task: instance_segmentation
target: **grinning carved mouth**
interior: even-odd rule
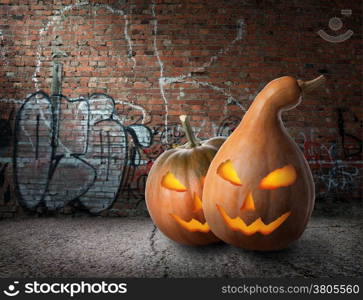
[[[185,229],[191,232],[197,232],[208,233],[210,230],[210,228],[207,222],[206,222],[203,224],[197,220],[193,218],[189,221],[186,221],[179,217],[178,215],[174,214],[170,214],[171,217],[180,225]]]
[[[248,226],[240,217],[231,218],[221,206],[217,204],[217,208],[227,226],[234,231],[239,231],[243,234],[249,236],[254,234],[258,232],[264,235],[269,235],[274,231],[288,218],[291,213],[290,211],[283,214],[279,217],[273,221],[268,224],[265,224],[260,217]]]

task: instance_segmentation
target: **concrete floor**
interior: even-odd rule
[[[363,273],[362,266],[362,230],[363,224],[360,218],[349,219],[348,217],[313,217],[302,238],[286,250],[272,253],[260,253],[244,251],[222,243],[211,246],[198,248],[182,246],[167,239],[154,227],[150,219],[146,218],[133,219],[92,217],[62,218],[35,218],[4,220],[0,221],[0,278],[13,277],[286,277],[290,276],[309,277],[335,277],[339,276],[362,277]]]

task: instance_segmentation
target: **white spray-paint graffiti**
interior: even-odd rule
[[[189,73],[171,77],[165,76],[166,69],[159,46],[157,5],[155,0],[151,5],[154,53],[159,66],[158,83],[165,110],[164,123],[150,127],[151,117],[143,107],[132,102],[119,99],[114,102],[106,95],[89,98],[70,99],[62,98],[61,106],[66,103],[74,108],[73,118],[61,122],[57,131],[52,126],[54,112],[49,111],[49,101],[39,100],[35,97],[29,98],[20,111],[17,126],[17,145],[14,152],[16,184],[21,198],[27,207],[34,208],[40,204],[50,209],[56,209],[76,200],[94,212],[98,212],[110,206],[119,193],[127,193],[131,197],[142,198],[145,179],[154,159],[163,151],[172,145],[176,145],[183,141],[183,135],[179,124],[168,124],[169,100],[167,96],[166,87],[181,83],[209,89],[226,98],[223,112],[225,117],[220,125],[206,120],[195,130],[197,137],[203,132],[203,128],[209,124],[213,130],[212,135],[229,135],[241,119],[228,116],[228,104],[234,104],[243,112],[247,111],[242,103],[243,99],[251,100],[254,95],[248,95],[249,89],[244,89],[245,95],[236,97],[226,88],[218,86],[208,81],[199,81],[194,75],[205,71],[231,50],[246,36],[246,24],[242,18],[237,21],[235,38],[225,47],[221,49],[200,67],[196,67]],[[314,169],[314,176],[317,183],[324,185],[326,191],[345,190],[356,184],[360,169],[336,158],[336,145],[327,146],[313,142],[313,135],[307,138],[305,133],[301,133],[304,140],[304,148],[310,164],[322,166],[329,164],[331,168]],[[102,8],[124,19],[124,38],[127,43],[127,59],[132,61],[132,71],[137,66],[131,38],[129,34],[129,16],[122,10],[117,10],[105,4],[90,3],[86,1],[78,1],[74,4],[63,7],[39,32],[39,43],[37,48],[35,70],[32,78],[36,91],[40,86],[39,75],[41,70],[43,46],[46,36],[52,27],[59,26],[69,11],[81,7],[90,7],[94,14]],[[136,124],[131,124],[126,112],[115,113],[115,102],[141,114]],[[67,194],[62,189],[65,175],[71,183]],[[23,100],[1,98],[1,102],[23,104]],[[69,132],[69,126],[76,126],[76,130]],[[29,181],[30,171],[35,176]],[[0,158],[0,162],[9,162],[4,158]],[[323,153],[323,159],[316,153]],[[363,162],[353,161],[356,165]],[[4,40],[1,33],[0,40]],[[56,116],[61,119],[62,114]]]
[[[161,96],[164,102],[165,114],[165,126],[167,130],[168,124],[168,101],[165,94],[164,85],[164,64],[161,59],[157,45],[158,22],[157,19],[155,9],[156,4],[153,0],[152,7],[152,14],[154,18],[154,36],[153,41],[154,49],[157,60],[160,67],[160,70],[159,85]],[[165,138],[168,140],[168,137]]]
[[[207,63],[203,64],[203,66],[195,68],[192,72],[174,77],[168,77],[164,76],[165,69],[163,60],[161,60],[159,50],[157,44],[157,40],[158,24],[156,12],[156,4],[155,0],[153,0],[151,8],[154,19],[154,37],[153,41],[154,49],[160,69],[159,85],[161,96],[164,102],[165,112],[165,126],[168,127],[168,105],[169,105],[165,90],[166,86],[172,84],[183,83],[187,83],[195,85],[212,89],[212,90],[222,94],[226,97],[226,102],[224,108],[224,112],[226,116],[227,112],[227,104],[236,104],[244,113],[246,110],[240,100],[236,99],[227,89],[217,86],[209,82],[203,82],[193,79],[193,73],[203,72],[217,61],[221,55],[228,53],[231,49],[238,41],[242,40],[245,34],[246,30],[246,25],[243,19],[239,19],[237,22],[237,31],[235,39],[228,45],[226,47],[219,50],[216,55],[212,56]],[[213,123],[211,127],[215,127]]]
[[[131,39],[128,33],[129,22],[128,21],[128,17],[123,10],[114,9],[110,6],[105,4],[91,3],[88,0],[83,2],[78,2],[74,4],[66,6],[59,10],[59,15],[54,15],[51,19],[39,32],[40,37],[38,46],[36,54],[36,67],[32,79],[36,90],[39,90],[39,81],[38,77],[42,64],[41,55],[43,47],[42,44],[44,42],[44,38],[48,32],[50,27],[55,25],[59,25],[64,18],[66,17],[65,13],[76,8],[86,6],[90,6],[96,10],[103,8],[111,12],[111,13],[119,15],[123,17],[125,22],[124,27],[124,37],[127,42],[128,46],[128,58],[133,61],[133,69],[136,65],[136,60],[133,54],[133,50],[132,43]]]
[[[0,59],[6,64],[8,64],[8,62],[6,58],[6,52],[4,39],[4,35],[1,29],[0,32]]]
[[[328,192],[343,191],[347,189],[356,187],[357,182],[359,182],[360,175],[359,168],[353,165],[363,165],[363,161],[354,161],[354,164],[346,162],[338,158],[338,147],[337,143],[327,146],[316,141],[314,130],[310,130],[308,137],[304,132],[300,132],[300,135],[303,139],[303,148],[304,154],[308,161],[313,171],[314,180],[317,187],[317,196],[326,194]]]
[[[122,10],[115,9],[110,6],[105,4],[91,3],[88,1],[78,1],[74,4],[66,6],[59,10],[58,15],[53,16],[41,30],[40,28],[39,34],[40,38],[38,44],[36,55],[36,67],[32,79],[35,89],[39,91],[39,73],[41,69],[42,63],[42,53],[44,40],[46,35],[51,27],[55,27],[60,25],[66,17],[65,13],[80,7],[89,6],[96,11],[101,8],[105,9],[114,14],[119,15],[123,17],[125,22],[124,27],[124,37],[127,42],[128,48],[128,58],[133,61],[133,69],[136,65],[136,60],[133,54],[133,50],[132,43],[131,39],[128,33],[128,26],[129,28],[128,18],[124,11]],[[126,104],[141,111],[143,115],[142,121],[146,120],[146,111],[142,108],[140,106],[134,105],[131,102]],[[62,140],[60,138],[59,143],[61,145],[66,153],[70,154],[71,152],[67,147],[63,146]],[[40,112],[42,118],[46,125],[50,128],[49,122],[44,117],[42,112]],[[107,114],[107,110],[106,112],[99,111],[100,116]],[[124,104],[122,100],[120,104]]]
[[[153,139],[151,129],[141,124],[123,125],[117,115],[115,109],[115,103],[113,99],[104,94],[93,94],[89,98],[69,99],[62,97],[59,101],[59,110],[56,112],[52,110],[50,97],[41,91],[27,98],[19,110],[15,122],[15,137],[13,161],[15,187],[20,201],[25,207],[34,210],[40,207],[52,210],[59,209],[72,202],[81,204],[92,212],[97,213],[109,207],[117,197],[121,185],[130,166],[134,168],[148,162],[142,160],[140,152],[143,148],[150,147]],[[63,189],[66,180],[67,189]],[[77,114],[71,112],[76,110]]]
[[[60,25],[66,16],[66,12],[67,12],[80,7],[89,6],[94,10],[102,8],[106,9],[112,13],[122,16],[125,20],[124,29],[124,37],[127,42],[128,48],[128,58],[133,61],[133,65],[132,69],[134,69],[136,65],[136,59],[133,54],[133,50],[131,38],[128,32],[129,23],[128,21],[128,17],[123,10],[114,9],[110,6],[105,4],[91,3],[88,1],[78,1],[74,4],[62,7],[39,32],[40,37],[36,54],[36,67],[32,79],[35,89],[39,91],[39,75],[42,64],[42,53],[44,40],[51,27],[55,27]],[[226,100],[223,111],[226,116],[227,112],[227,108],[228,104],[236,104],[244,113],[245,109],[238,98],[237,99],[226,89],[207,82],[202,82],[192,79],[192,73],[185,75],[181,75],[177,77],[164,77],[164,64],[160,56],[157,44],[158,30],[158,22],[156,12],[156,3],[153,1],[151,8],[154,19],[153,25],[154,33],[153,44],[157,60],[160,68],[159,85],[161,96],[164,102],[165,114],[164,124],[167,131],[168,123],[168,100],[166,96],[165,87],[170,84],[175,83],[187,83],[202,87],[209,88],[225,96]],[[212,56],[209,61],[202,66],[195,69],[196,73],[209,67],[218,60],[220,55],[227,53],[236,42],[241,40],[245,33],[245,24],[243,18],[237,21],[237,31],[235,39],[226,47],[218,51],[216,55]],[[146,118],[147,120],[147,114],[145,110],[138,106],[137,109],[141,111],[143,115],[142,120],[142,124]],[[134,103],[128,103],[129,106],[137,107]],[[211,128],[216,128],[216,124],[211,124]],[[166,142],[169,137],[165,136]]]

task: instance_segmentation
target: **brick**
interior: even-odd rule
[[[248,108],[258,91],[270,80],[287,74],[303,79],[310,79],[321,73],[327,76],[328,82],[322,91],[306,96],[299,107],[283,114],[288,130],[310,161],[316,181],[316,188],[323,197],[358,198],[362,190],[360,182],[362,175],[361,154],[360,147],[363,112],[361,102],[362,96],[361,67],[362,55],[359,18],[344,18],[344,26],[354,31],[353,37],[342,44],[332,44],[321,39],[316,32],[327,27],[332,11],[337,10],[333,3],[317,1],[312,8],[303,2],[294,4],[294,9],[301,10],[307,9],[308,13],[300,17],[285,7],[291,7],[289,0],[282,0],[265,10],[253,3],[192,0],[187,6],[182,0],[174,0],[172,4],[157,0],[156,7],[158,26],[155,49],[154,17],[149,8],[140,1],[133,2],[132,13],[127,15],[128,24],[126,37],[124,17],[103,7],[91,9],[88,5],[64,11],[65,18],[58,23],[50,21],[64,6],[74,4],[72,0],[63,1],[62,5],[53,1],[20,1],[0,0],[0,65],[0,81],[1,99],[0,104],[1,122],[11,122],[12,135],[15,115],[26,95],[35,92],[35,78],[39,88],[49,93],[52,80],[52,53],[57,48],[67,53],[67,57],[57,59],[63,64],[62,81],[62,94],[76,98],[94,93],[107,93],[115,99],[117,116],[113,116],[121,125],[143,124],[154,131],[153,144],[140,152],[142,161],[153,161],[157,155],[151,158],[144,153],[161,152],[174,144],[168,145],[161,141],[167,104],[169,125],[179,124],[178,116],[184,112],[190,115],[196,127],[200,127],[200,136],[209,137],[221,126],[223,120],[243,117],[243,109]],[[86,138],[87,102],[62,104],[62,142],[67,149],[81,151]],[[106,216],[126,215],[142,209],[135,205],[143,196],[143,187],[138,186],[139,179],[136,175],[121,187],[113,208],[104,212]],[[112,101],[104,103],[100,100],[88,101],[91,110],[89,134],[97,148],[92,164],[105,166],[106,160],[101,154],[99,132],[94,132],[92,121],[112,117]],[[93,198],[100,202],[107,196],[111,185],[118,185],[115,170],[111,170],[109,181],[97,188]],[[23,116],[29,121],[27,132],[34,144],[37,113],[29,112]],[[64,167],[56,179],[59,189],[68,186],[68,170]],[[0,158],[11,161],[13,135]],[[40,141],[39,155],[46,156],[48,142],[44,137]],[[148,174],[143,165],[134,168],[129,174]],[[29,168],[29,182],[35,183],[30,193],[36,193],[38,186]],[[120,7],[117,0],[101,1],[113,8]],[[243,32],[239,32],[237,21],[243,18],[246,24]],[[33,150],[29,140],[22,154],[26,156]],[[86,177],[83,173],[74,179],[81,186]],[[349,3],[353,11],[360,11],[357,2]],[[38,131],[45,137],[49,133],[44,125]],[[0,202],[3,197],[7,184],[0,188]],[[110,135],[110,142],[118,144],[118,137]],[[311,161],[318,153],[321,164]],[[165,77],[166,84],[160,89],[161,76]],[[0,211],[12,216],[16,211],[3,211],[0,205]],[[10,170],[4,178],[11,183]],[[59,154],[64,154],[64,148],[58,147]],[[80,165],[69,163],[75,168],[81,170]],[[129,145],[133,144],[132,137],[128,136]],[[232,101],[232,97],[239,101],[239,105]],[[11,190],[11,200],[16,196]],[[300,24],[298,36],[296,24]],[[8,207],[14,207],[11,201]]]

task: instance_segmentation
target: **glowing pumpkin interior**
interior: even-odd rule
[[[285,213],[273,221],[268,224],[265,224],[260,217],[248,226],[240,217],[231,218],[220,205],[217,204],[217,208],[223,218],[225,222],[229,227],[231,229],[235,231],[239,231],[245,235],[249,236],[254,234],[258,232],[264,234],[262,235],[267,235],[271,233],[275,230],[287,219],[291,212]]]
[[[184,220],[176,214],[170,213],[169,215],[182,227],[188,231],[193,232],[197,232],[208,233],[210,230],[209,226],[207,222],[203,223],[193,218],[189,221]],[[188,189],[177,179],[173,173],[169,171],[163,177],[161,181],[161,185],[165,188],[173,191],[180,192],[184,192]],[[196,213],[202,210],[202,201],[198,195],[194,192],[193,203],[194,208],[192,212]],[[203,187],[205,177],[201,177],[201,184]]]
[[[167,172],[163,177],[161,183],[162,186],[168,189],[180,192],[184,192],[188,189],[174,176],[174,174],[170,172]]]
[[[270,190],[291,185],[296,181],[297,175],[295,169],[292,165],[287,165],[283,167],[275,170],[274,170],[261,180],[259,187],[259,188],[264,189],[268,189]]]
[[[191,232],[195,232],[200,231],[198,232],[208,233],[210,230],[209,226],[206,221],[204,224],[193,218],[189,221],[185,221],[177,215],[175,214],[170,214],[171,217],[181,226],[185,229]]]
[[[255,210],[254,200],[253,199],[252,192],[249,192],[249,193],[246,198],[241,208],[241,210]]]
[[[224,209],[223,207],[217,204],[217,208],[225,223],[232,230],[241,232],[243,234],[249,236],[259,232],[264,235],[268,235],[270,234],[284,223],[291,213],[290,211],[283,214],[270,223],[266,224],[262,221],[261,217],[257,218],[255,221],[248,225],[238,216],[234,218],[231,218]],[[291,165],[287,165],[271,172],[261,180],[258,186],[260,189],[273,190],[282,187],[286,187],[291,185],[296,181],[297,175],[295,168]],[[220,165],[217,170],[217,174],[222,178],[232,184],[240,186],[242,185],[237,173],[232,164],[231,160],[227,160]],[[251,190],[247,195],[240,209],[242,211],[255,211],[255,205]]]
[[[197,212],[201,210],[202,210],[202,202],[199,196],[195,193],[194,194],[194,207],[193,212]]]
[[[237,173],[232,164],[231,160],[227,160],[220,165],[217,170],[217,173],[224,179],[235,185],[240,186],[242,185],[241,182],[240,178],[239,178]]]

